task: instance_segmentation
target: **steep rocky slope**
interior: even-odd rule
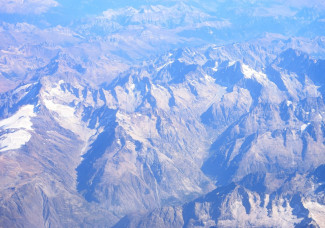
[[[60,55],[49,65],[34,72],[30,82],[0,95],[1,129],[0,159],[1,173],[0,223],[4,226],[48,227],[73,226],[138,226],[184,227],[203,226],[236,226],[240,224],[255,226],[291,226],[299,224],[322,224],[323,192],[311,176],[317,167],[325,163],[323,117],[324,113],[323,86],[324,61],[311,58],[303,52],[291,49],[281,52],[282,45],[270,54],[253,49],[249,45],[239,50],[236,45],[230,47],[211,46],[198,49],[179,49],[124,72],[112,82],[98,86],[90,85],[84,75],[69,56]],[[288,220],[277,220],[278,215],[288,216]],[[298,187],[290,191],[298,183]]]
[[[237,183],[233,183],[220,187],[209,193],[193,201],[187,203],[182,206],[172,206],[156,209],[146,214],[135,214],[129,215],[120,220],[114,227],[216,227],[324,227],[324,194],[321,183],[314,174],[325,167],[319,166],[314,173],[303,175],[295,175],[288,178],[282,186],[277,191],[266,191],[267,175],[262,173],[250,174]]]
[[[249,226],[258,227],[324,227],[324,193],[321,179],[324,161],[324,124],[323,75],[324,61],[311,59],[306,54],[290,49],[280,54],[272,63],[264,68],[264,72],[258,72],[242,62],[228,62],[214,65],[210,74],[214,81],[226,89],[223,95],[206,110],[200,117],[202,122],[213,131],[224,130],[211,145],[209,149],[210,153],[202,166],[202,171],[219,185],[220,187],[204,196],[182,206],[157,209],[147,214],[134,214],[123,218],[115,227],[199,227],[245,227]]]

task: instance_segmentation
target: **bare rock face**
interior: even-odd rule
[[[182,206],[174,207],[166,207],[149,213],[144,215],[129,215],[120,220],[115,227],[150,227],[152,220],[160,227],[260,227],[322,227],[324,224],[322,208],[324,207],[323,195],[313,191],[313,186],[318,184],[309,180],[304,176],[297,175],[283,185],[280,190],[273,192],[265,193],[266,174],[256,174],[245,177],[241,183],[233,183],[217,189],[201,197]],[[252,186],[250,181],[257,181]],[[166,211],[175,213],[166,213]],[[168,218],[164,217],[169,214]],[[178,224],[174,223],[179,220]],[[312,176],[315,174],[308,174]]]
[[[318,199],[323,197],[323,192],[315,191],[315,183],[309,180],[311,176],[306,174],[310,170],[315,170],[320,165],[324,163],[323,149],[324,145],[323,124],[324,103],[322,91],[317,89],[322,86],[315,76],[308,77],[319,70],[305,71],[293,70],[284,68],[303,57],[308,64],[308,68],[322,68],[322,61],[312,61],[304,54],[298,51],[288,50],[267,67],[265,72],[259,72],[240,62],[221,64],[214,70],[219,72],[209,79],[216,83],[222,93],[216,94],[215,101],[208,104],[205,111],[198,115],[207,132],[219,132],[212,143],[202,165],[202,171],[219,186],[223,186],[200,198],[182,206],[166,207],[154,210],[148,214],[140,214],[125,216],[115,227],[150,227],[155,220],[157,226],[192,227],[233,227],[244,226],[267,227],[322,226],[323,222],[315,211],[315,207],[323,208],[324,203]],[[194,96],[198,97],[202,92],[196,83]],[[197,73],[187,74],[192,83]],[[169,219],[164,218],[170,211],[174,212]],[[168,81],[163,76],[171,77],[163,73],[161,81]],[[178,88],[186,84],[186,80],[178,84]],[[221,81],[222,76],[226,77],[225,81]],[[196,71],[201,71],[197,66]],[[165,224],[169,220],[173,222]],[[178,221],[177,225],[172,223]]]
[[[123,73],[112,82],[98,86],[89,85],[76,71],[74,64],[70,64],[68,56],[60,60],[60,67],[47,75],[36,77],[29,83],[0,95],[0,166],[1,170],[0,199],[0,225],[7,227],[97,227],[236,227],[240,226],[265,227],[322,226],[324,209],[324,182],[322,172],[325,161],[324,150],[324,107],[322,71],[325,62],[312,59],[306,54],[291,49],[271,57],[266,61],[259,60],[262,67],[253,66],[238,57],[231,48],[224,49],[208,47],[200,49],[179,49]],[[242,56],[246,55],[249,60],[260,52],[243,50]]]
[[[84,198],[79,195],[76,188],[77,182],[76,168],[80,162],[80,155],[84,148],[83,132],[76,133],[75,128],[83,128],[82,123],[75,119],[76,114],[63,104],[58,105],[60,98],[68,102],[69,97],[58,97],[48,100],[49,95],[57,88],[52,83],[49,87],[48,81],[44,81],[27,85],[5,95],[13,98],[12,102],[6,102],[2,107],[2,115],[7,116],[1,122],[1,168],[2,172],[1,193],[1,224],[6,227],[43,227],[78,226],[95,223],[105,226],[111,223],[117,219],[108,212],[89,204]],[[73,119],[68,123],[69,117]]]

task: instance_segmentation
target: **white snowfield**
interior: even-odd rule
[[[325,209],[325,205],[322,205],[317,202],[316,202],[309,200],[305,200],[303,203],[304,207],[308,209],[310,212],[311,217],[313,218],[320,227],[325,227],[325,218],[324,213]]]
[[[32,125],[31,118],[36,116],[33,105],[27,105],[20,108],[15,114],[8,118],[0,121],[0,134],[1,132],[0,141],[0,152],[11,150],[19,149],[29,141],[31,137],[30,131],[33,131]]]
[[[54,114],[53,117],[59,124],[62,127],[70,130],[74,133],[79,136],[81,140],[85,142],[84,148],[81,153],[85,152],[88,145],[87,143],[90,139],[90,138],[96,134],[96,131],[91,129],[87,127],[87,123],[83,123],[81,113],[82,111],[75,107],[71,107],[68,103],[76,103],[83,102],[87,106],[94,106],[95,102],[87,96],[88,97],[84,100],[75,96],[75,95],[68,91],[64,91],[61,89],[61,85],[64,85],[65,81],[61,80],[59,82],[52,85],[48,80],[44,78],[43,81],[43,87],[41,93],[42,101],[44,105],[48,110]],[[78,88],[81,89],[82,87]]]

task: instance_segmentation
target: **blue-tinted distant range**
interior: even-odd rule
[[[259,0],[186,0],[119,1],[103,0],[0,0],[0,227],[149,227],[176,228],[201,227],[325,227],[325,2],[320,0],[299,1]]]

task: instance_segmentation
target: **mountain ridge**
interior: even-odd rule
[[[227,61],[217,53],[221,49],[180,49],[141,66],[128,70],[109,85],[105,85],[101,88],[94,88],[77,75],[61,74],[74,66],[63,62],[62,72],[55,71],[52,75],[40,77],[39,82],[22,86],[1,96],[0,107],[3,122],[23,108],[32,105],[34,114],[30,114],[31,128],[24,130],[32,136],[19,148],[0,152],[7,160],[3,164],[8,171],[15,172],[9,165],[17,156],[26,159],[18,162],[21,166],[29,162],[40,168],[22,170],[21,177],[16,181],[26,183],[24,188],[10,187],[10,177],[1,190],[7,198],[1,197],[1,207],[10,219],[15,213],[22,214],[32,225],[51,224],[55,226],[73,224],[77,226],[94,223],[100,226],[119,226],[136,224],[138,220],[146,225],[147,210],[166,218],[164,226],[195,226],[190,215],[185,215],[180,205],[184,202],[191,202],[201,195],[214,194],[215,184],[221,189],[232,182],[237,182],[224,197],[231,197],[248,217],[240,217],[257,225],[259,220],[249,220],[257,210],[262,210],[258,202],[251,203],[251,196],[256,195],[260,201],[266,200],[264,194],[278,193],[281,197],[273,202],[278,204],[287,191],[286,182],[297,172],[309,172],[325,162],[321,158],[324,139],[322,118],[324,106],[322,93],[314,83],[322,82],[289,67],[292,57],[298,61],[302,53],[290,50],[282,52],[280,63],[276,57],[269,67],[265,64],[265,71],[255,70],[240,59]],[[286,201],[289,206],[285,208],[293,220],[286,225],[317,223],[310,211],[317,214],[313,206],[313,200],[322,195],[320,184],[318,193],[312,193],[305,208],[310,214],[296,215],[295,208],[305,204],[298,196]],[[11,204],[9,199],[24,208],[29,200],[36,200],[40,196],[44,204],[21,212]],[[220,220],[224,208],[217,217],[213,215],[205,224],[226,226],[240,220]],[[2,139],[19,130],[19,126],[0,125]],[[73,208],[68,214],[74,219],[66,220],[66,207],[59,199],[60,195],[70,203],[66,206]],[[145,214],[135,220],[124,216],[140,210]],[[30,215],[38,210],[47,210],[42,219]],[[27,198],[12,199],[11,194],[20,196],[31,190],[35,195],[27,194]],[[322,61],[311,60],[307,65],[311,65],[322,68]],[[258,189],[248,186],[253,180],[262,183]],[[48,153],[41,148],[43,142],[48,144]],[[276,221],[266,213],[265,221]],[[263,172],[265,176],[254,176],[257,171]],[[2,224],[13,225],[9,220],[3,220]],[[228,83],[217,78],[229,77]],[[44,170],[44,174],[39,176],[37,169]],[[23,225],[23,219],[14,221]],[[273,151],[275,144],[279,151]],[[319,201],[317,208],[324,204]],[[301,144],[294,143],[299,138]],[[41,128],[45,123],[48,129]],[[10,154],[16,155],[9,159]],[[289,65],[282,62],[288,61]],[[212,205],[209,210],[214,210]]]

